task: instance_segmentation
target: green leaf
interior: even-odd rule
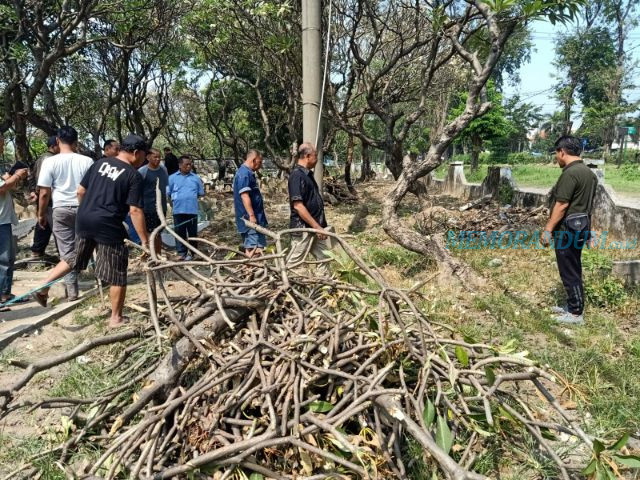
[[[517,422],[517,420],[505,409],[501,406],[499,404],[498,409],[498,410],[501,416],[508,420],[515,422]]]
[[[587,466],[582,472],[583,475],[590,475],[594,473],[596,469],[597,461],[597,459],[593,458],[589,464]]]
[[[469,357],[467,351],[462,347],[458,345],[458,346],[455,347],[455,354],[458,360],[463,366],[467,367],[469,364]]]
[[[636,469],[640,469],[640,456],[634,455],[629,455],[613,454],[612,457],[615,461],[625,466]]]
[[[615,474],[612,471],[609,466],[605,466],[605,468],[604,470],[606,474],[607,479],[610,480],[617,480],[617,478]]]
[[[601,452],[603,452],[605,450],[605,446],[603,443],[596,439],[593,443],[593,450],[596,456],[599,456]]]
[[[517,348],[517,342],[515,339],[511,339],[508,341],[503,345],[499,347],[498,348],[498,352],[504,354],[511,354],[515,352]]]
[[[495,383],[496,377],[494,370],[490,367],[485,367],[485,373],[489,386],[491,386]]]
[[[325,401],[315,401],[310,404],[310,410],[315,413],[326,413],[332,410],[334,406],[330,403]]]
[[[605,473],[606,469],[606,467],[601,463],[597,463],[596,468],[595,480],[607,480],[607,477]]]
[[[542,437],[548,440],[554,441],[558,441],[558,438],[550,429],[546,428],[541,428],[540,430]]]
[[[250,475],[249,480],[264,480],[265,477],[261,474],[255,472]]]
[[[453,437],[450,430],[445,418],[438,416],[437,418],[436,437],[436,441],[437,445],[441,448],[448,454],[453,444]]]
[[[427,398],[427,403],[425,406],[423,413],[423,418],[425,426],[428,428],[432,425],[435,418],[435,407],[429,398],[428,400]]]
[[[465,334],[464,336],[463,334],[463,338],[465,342],[470,344],[474,344],[478,343],[474,337]]]
[[[609,450],[619,451],[620,450],[626,445],[628,441],[630,436],[629,433],[625,433],[622,437],[609,448]]]

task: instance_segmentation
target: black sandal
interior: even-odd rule
[[[6,300],[0,302],[0,306],[4,307],[5,305],[9,303],[14,304],[19,304],[28,302],[31,300],[28,298],[20,298],[13,294],[10,294]],[[18,298],[17,300],[15,299]]]
[[[47,308],[48,294],[43,294],[39,292],[36,292],[32,294],[32,298],[41,306],[44,308]]]

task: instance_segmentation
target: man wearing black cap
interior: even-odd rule
[[[30,172],[28,182],[30,194],[30,202],[36,204],[36,210],[38,207],[38,202],[39,188],[37,184],[39,174],[44,160],[54,155],[57,155],[60,151],[57,141],[56,136],[50,136],[47,141],[47,152],[41,155],[34,164]],[[51,228],[52,220],[52,208],[53,204],[50,199],[47,211],[47,216],[48,220],[47,224],[43,227],[37,222],[34,231],[33,243],[31,247],[32,257],[36,258],[44,256],[47,247],[49,243],[52,232]]]
[[[144,220],[142,191],[142,177],[136,170],[144,161],[147,151],[145,140],[136,135],[128,135],[123,141],[117,157],[104,158],[96,162],[85,175],[78,188],[79,207],[76,227],[77,231],[76,256],[64,269],[53,271],[47,282],[53,281],[72,269],[78,272],[86,268],[95,250],[96,254],[95,275],[105,283],[111,284],[110,295],[112,311],[108,326],[114,328],[126,323],[122,313],[126,292],[127,281],[128,251],[124,243],[126,232],[123,222],[129,212],[134,226],[144,245],[148,246],[148,236]],[[34,296],[40,304],[46,305],[48,289],[43,289]]]

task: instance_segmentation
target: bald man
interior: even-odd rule
[[[297,154],[298,158],[297,163],[289,177],[288,184],[289,197],[291,210],[290,221],[290,228],[309,228],[322,231],[327,227],[322,196],[314,177],[314,169],[318,160],[317,152],[314,146],[309,143],[304,143],[299,146]],[[292,249],[287,261],[292,267],[301,264],[305,259],[307,251],[318,261],[329,259],[324,252],[331,249],[327,234],[319,232],[315,234],[303,233],[296,235],[292,235]],[[326,263],[319,263],[317,267],[318,273],[324,276],[331,276]]]
[[[266,236],[245,225],[244,219],[263,227],[268,225],[264,209],[263,199],[257,181],[255,173],[262,167],[263,159],[260,152],[252,149],[247,154],[244,162],[238,169],[234,177],[233,186],[234,206],[237,230],[241,234],[246,255],[250,257],[260,255],[266,246]]]

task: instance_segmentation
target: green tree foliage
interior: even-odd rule
[[[579,22],[573,32],[560,36],[557,43],[555,64],[559,71],[559,81],[556,87],[556,94],[563,105],[564,125],[564,134],[571,131],[571,116],[577,99],[582,105],[583,119],[579,134],[589,137],[591,144],[602,145],[607,154],[616,136],[616,128],[621,118],[626,114],[635,110],[635,106],[624,101],[623,93],[633,75],[634,67],[625,51],[625,43],[631,28],[638,23],[637,0],[600,0],[587,3],[582,9]]]
[[[278,166],[287,170],[292,164],[290,151],[301,130],[301,54],[300,9],[299,2],[288,0],[263,1],[255,0],[201,0],[187,17],[184,25],[196,55],[195,68],[211,71],[215,80],[224,80],[224,83],[214,83],[208,87],[222,94],[232,94],[238,99],[242,98],[241,108],[245,108],[244,114],[236,117],[229,115],[229,109],[233,109],[233,104],[229,101],[223,109],[218,108],[225,100],[208,104],[210,112],[209,118],[217,132],[217,136],[226,146],[237,141],[232,137],[244,129],[242,121],[254,126],[259,122],[261,134],[260,143],[252,145],[266,150]],[[210,115],[216,111],[224,116],[224,120],[219,123]]]
[[[502,95],[497,92],[494,84],[490,82],[487,89],[487,101],[490,101],[492,105],[491,109],[484,115],[471,121],[458,137],[457,142],[470,144],[471,150],[471,166],[472,170],[478,169],[479,156],[486,144],[491,141],[506,138],[515,133],[514,125],[510,122],[506,116],[504,107],[502,103]],[[459,94],[458,103],[452,108],[450,116],[453,118],[460,116],[464,110],[467,100],[467,93]]]

